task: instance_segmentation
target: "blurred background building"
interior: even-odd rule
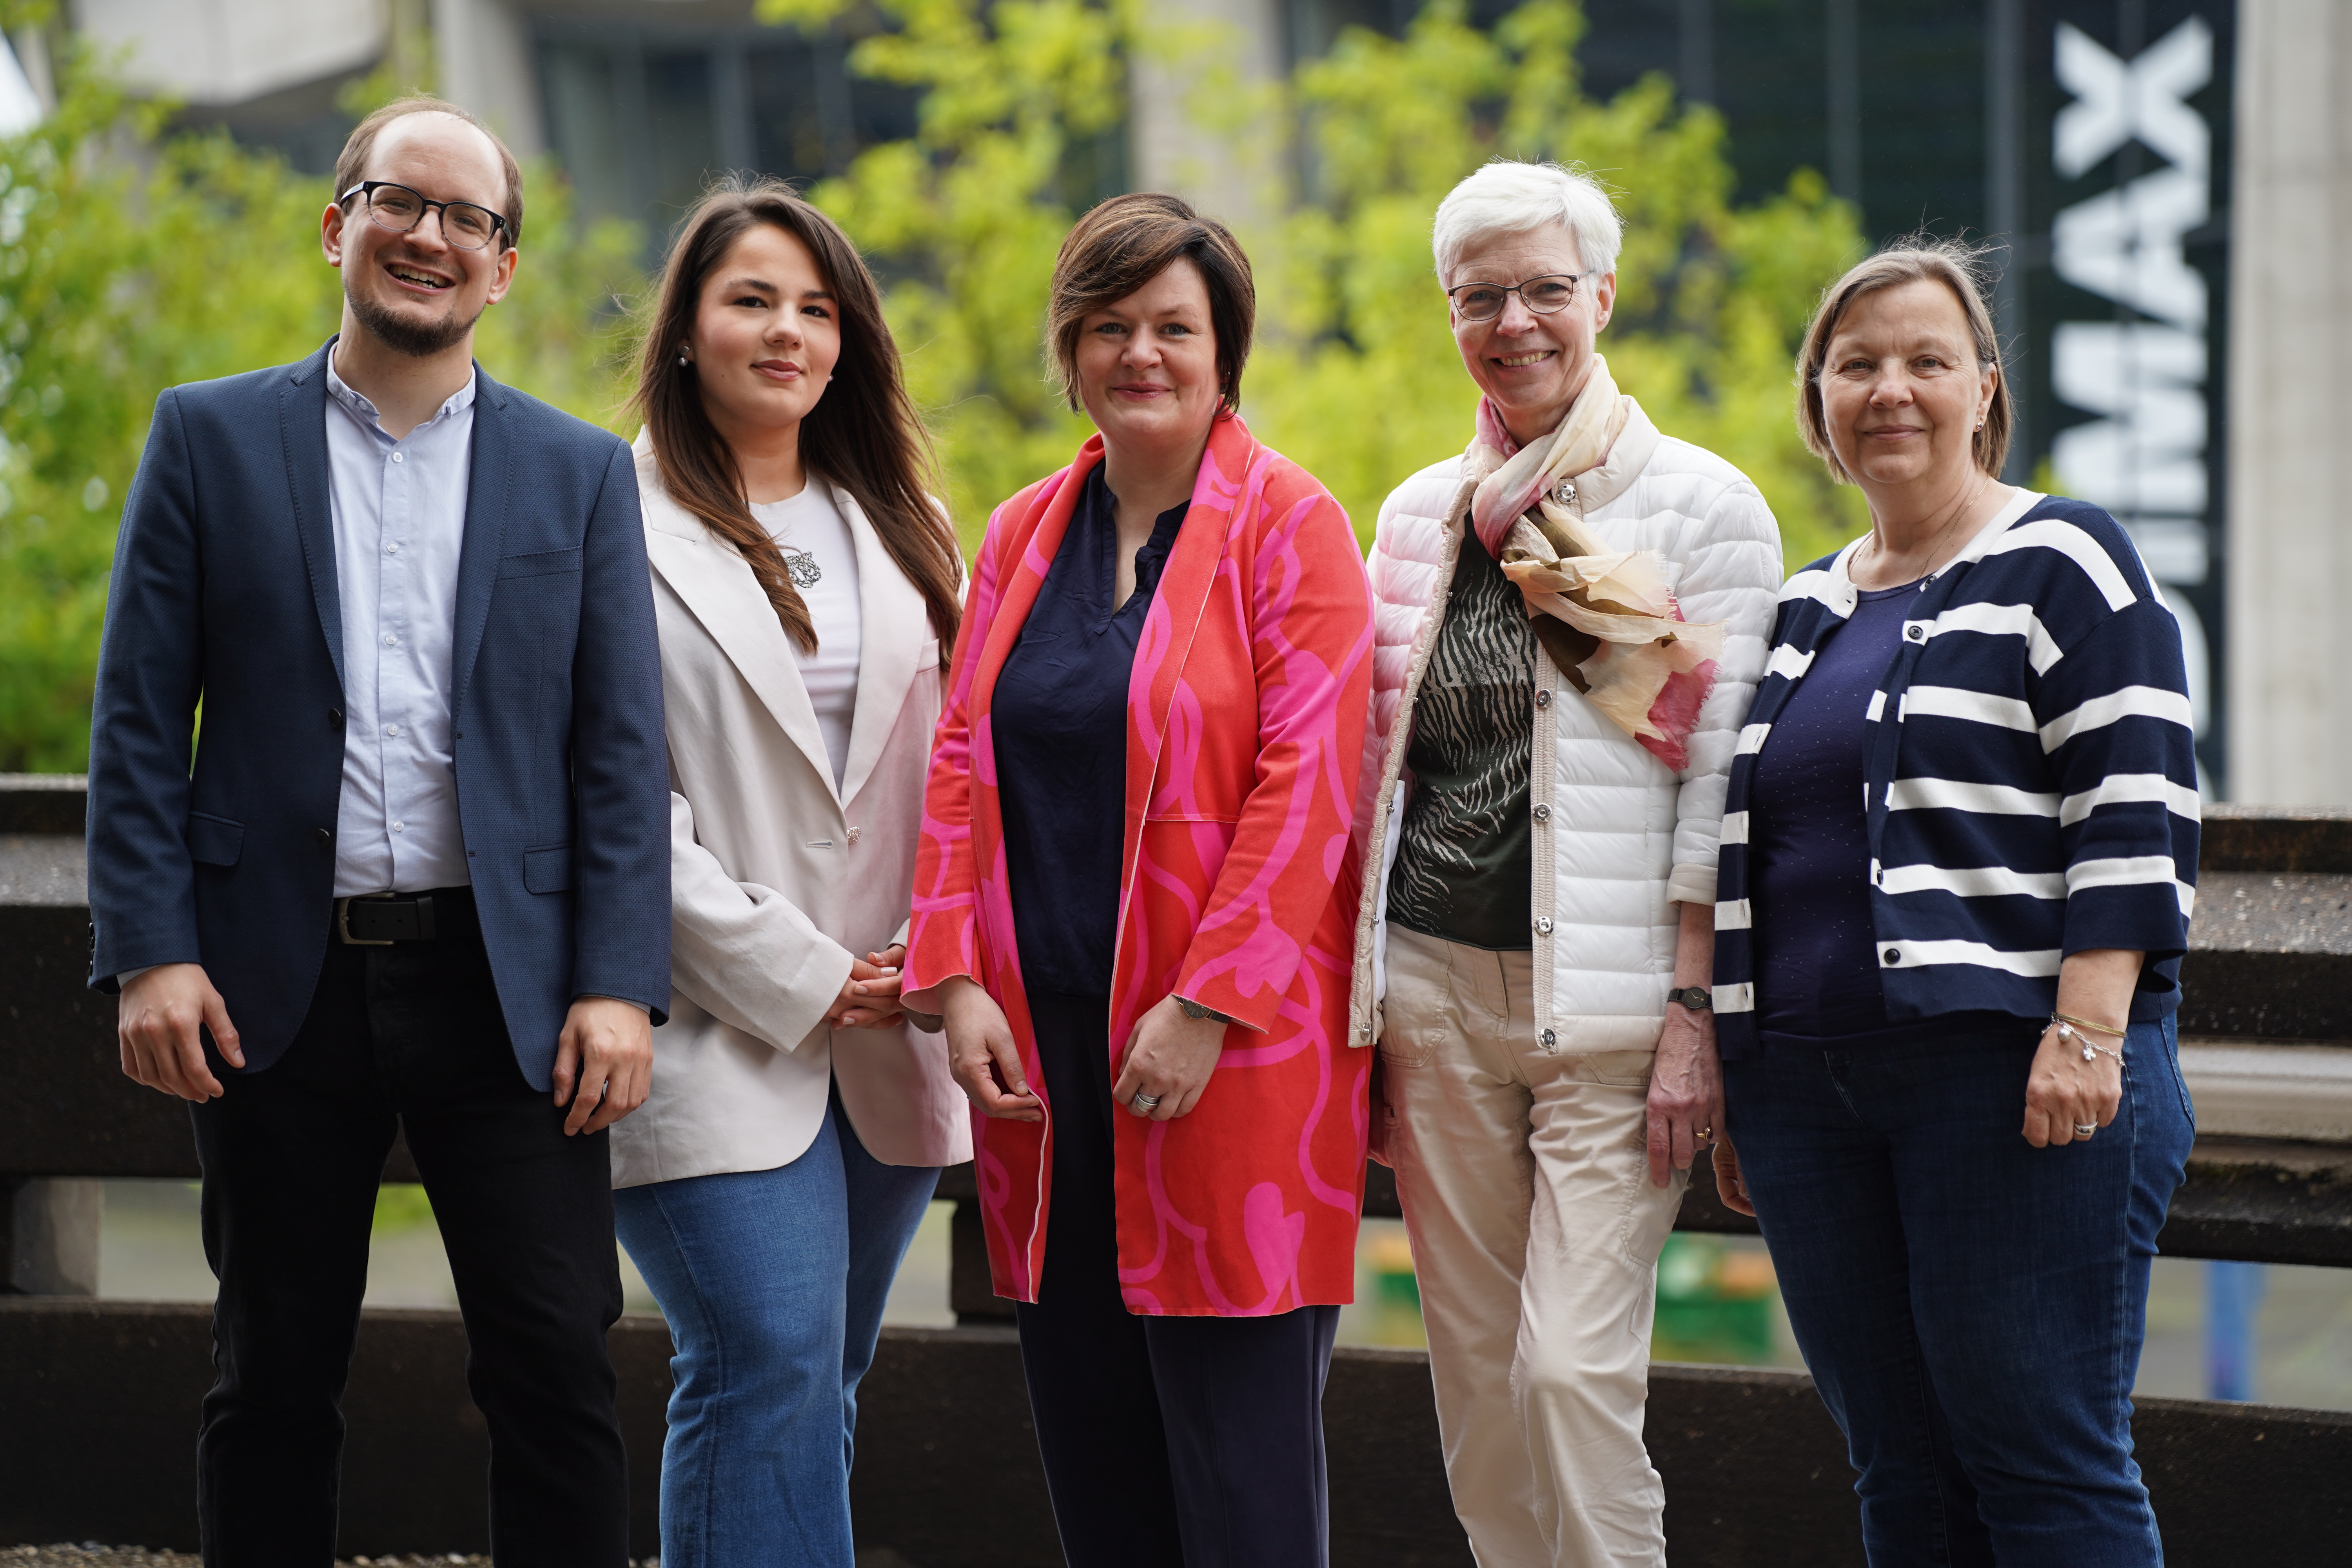
[[[2352,557],[2331,520],[2346,490],[2352,308],[2338,279],[2352,221],[2352,10],[2338,0],[1927,0],[1865,8],[1853,0],[1590,0],[1580,58],[1588,89],[1601,99],[1654,71],[1723,115],[1743,201],[1780,190],[1797,168],[1818,169],[1878,241],[1916,229],[1991,238],[2008,248],[1999,302],[2024,420],[2010,478],[2083,495],[2126,521],[2187,632],[2205,780],[2216,797],[2291,804],[2352,803],[2352,696],[2337,675]],[[123,52],[131,80],[184,101],[186,116],[324,173],[351,121],[336,106],[343,85],[408,52],[426,54],[441,90],[498,125],[521,157],[552,153],[573,181],[583,213],[639,220],[655,246],[710,172],[748,167],[805,180],[841,172],[861,148],[913,132],[916,94],[849,73],[846,49],[875,20],[855,8],[827,32],[759,25],[751,0],[69,0],[68,25]],[[1136,66],[1129,123],[1095,147],[1078,176],[1095,194],[1174,187],[1237,217],[1265,198],[1219,140],[1195,128],[1180,83],[1148,61]],[[1165,17],[1221,26],[1239,80],[1276,81],[1355,26],[1401,34],[1419,0],[1159,0]],[[19,39],[24,88],[0,79],[0,108],[42,89],[38,38]],[[1470,19],[1491,22],[1507,4],[1470,0]]]

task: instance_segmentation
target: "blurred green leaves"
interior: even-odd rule
[[[59,106],[39,127],[0,144],[0,771],[73,771],[86,764],[91,680],[115,534],[157,396],[167,387],[299,360],[337,329],[339,283],[317,240],[329,184],[290,173],[278,158],[240,148],[223,134],[171,133],[168,105],[131,101],[91,54],[69,44],[58,58]],[[617,400],[614,352],[620,301],[637,289],[636,236],[623,225],[574,233],[565,186],[546,167],[530,171],[531,237],[509,300],[483,318],[477,352],[490,373],[592,419],[604,417]]]
[[[1822,287],[1863,249],[1853,213],[1807,171],[1770,202],[1735,207],[1719,117],[1677,104],[1671,83],[1654,76],[1603,104],[1580,91],[1574,52],[1584,21],[1571,0],[1530,0],[1486,30],[1469,25],[1461,0],[1434,0],[1401,40],[1354,28],[1276,90],[1252,97],[1218,68],[1216,41],[1171,28],[1129,0],[874,0],[887,26],[856,47],[853,69],[924,90],[919,137],[874,148],[814,192],[881,268],[913,389],[942,442],[955,511],[969,547],[994,503],[1066,460],[1089,427],[1053,396],[1039,342],[1054,256],[1077,210],[1068,170],[1077,148],[1128,116],[1127,71],[1139,58],[1191,61],[1194,122],[1233,141],[1235,165],[1268,171],[1269,193],[1236,189],[1209,206],[1235,215],[1259,278],[1261,330],[1244,381],[1244,411],[1258,434],[1316,473],[1345,504],[1367,543],[1381,500],[1406,475],[1465,446],[1475,396],[1452,341],[1428,247],[1433,208],[1454,183],[1489,158],[1548,158],[1587,164],[1614,194],[1627,220],[1616,320],[1601,340],[1615,375],[1665,431],[1717,451],[1760,485],[1780,521],[1791,568],[1864,525],[1857,495],[1831,487],[1795,434],[1790,366],[1801,329]],[[847,12],[843,0],[762,0],[762,17],[814,27]]]
[[[1720,121],[1654,77],[1602,103],[1580,91],[1574,53],[1583,20],[1572,0],[1530,0],[1486,30],[1469,25],[1460,0],[1435,0],[1401,40],[1354,29],[1282,84],[1245,84],[1214,29],[1118,0],[760,0],[764,21],[861,29],[851,68],[922,93],[916,137],[871,148],[813,193],[875,260],[915,395],[940,439],[952,508],[970,548],[994,503],[1066,461],[1090,427],[1055,394],[1040,342],[1053,260],[1072,219],[1099,195],[1105,161],[1129,122],[1129,73],[1143,60],[1190,84],[1187,109],[1204,134],[1225,139],[1247,182],[1206,205],[1234,218],[1258,273],[1261,327],[1243,390],[1253,428],[1329,485],[1368,541],[1381,500],[1410,472],[1463,448],[1475,395],[1453,345],[1427,244],[1433,208],[1454,182],[1493,156],[1582,162],[1613,191],[1628,221],[1616,318],[1601,341],[1615,375],[1665,431],[1715,450],[1757,480],[1780,520],[1791,568],[1864,525],[1858,495],[1831,487],[1795,436],[1790,365],[1817,291],[1862,248],[1852,212],[1804,170],[1769,202],[1737,206]],[[83,766],[92,672],[113,537],[156,396],[164,387],[298,360],[335,329],[341,295],[316,242],[328,187],[216,135],[172,133],[168,106],[130,101],[93,58],[68,46],[57,62],[60,106],[39,128],[0,145],[0,771]],[[640,236],[618,222],[581,230],[552,166],[529,169],[530,227],[512,293],[482,320],[477,351],[490,374],[587,418],[618,422]],[[39,20],[26,0],[0,0],[0,18]]]

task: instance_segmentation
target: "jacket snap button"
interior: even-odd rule
[[[1898,949],[1891,947],[1885,951],[1884,956],[1885,962],[1890,964],[1898,963],[1900,956]]]
[[[1550,814],[1550,809],[1548,805],[1539,803],[1534,805],[1532,813],[1534,819],[1538,822],[1544,822],[1549,820]]]
[[[1550,917],[1538,917],[1534,923],[1537,931],[1543,934],[1550,934],[1554,927],[1554,923]]]
[[[332,833],[329,828],[320,827],[313,831],[317,839],[320,844],[332,844]]]
[[[1535,697],[1535,705],[1539,709],[1546,709],[1550,705],[1551,694],[1549,690],[1538,690]]]
[[[1915,625],[1907,629],[1906,636],[1909,640],[1916,642],[1922,640],[1924,637],[1924,627]]]
[[[1557,1044],[1557,1037],[1554,1029],[1545,1028],[1539,1037],[1541,1045],[1548,1050],[1554,1048]]]

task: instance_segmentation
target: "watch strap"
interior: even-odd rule
[[[1689,986],[1672,989],[1667,993],[1667,1001],[1680,1004],[1691,1011],[1712,1011],[1712,994],[1709,988],[1702,986]]]
[[[1179,996],[1175,998],[1185,1016],[1195,1020],[1213,1020],[1229,1025],[1235,1021],[1227,1016],[1189,998]]]

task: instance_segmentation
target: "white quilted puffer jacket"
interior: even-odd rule
[[[1605,462],[1576,479],[1583,521],[1616,548],[1659,551],[1687,621],[1728,623],[1716,684],[1687,745],[1689,766],[1676,773],[1593,709],[1538,651],[1530,805],[1537,865],[1530,910],[1535,982],[1529,1044],[1556,1054],[1654,1048],[1661,1031],[1677,937],[1677,901],[1712,904],[1727,772],[1764,662],[1782,572],[1778,528],[1758,489],[1714,454],[1659,433],[1636,405]],[[1386,895],[1399,820],[1412,781],[1403,768],[1420,681],[1434,644],[1465,532],[1471,487],[1464,481],[1464,456],[1423,468],[1392,491],[1381,509],[1369,566],[1376,602],[1373,704],[1354,827],[1369,876],[1359,917],[1350,1022],[1350,1044],[1368,1047],[1379,1038],[1385,983]]]

